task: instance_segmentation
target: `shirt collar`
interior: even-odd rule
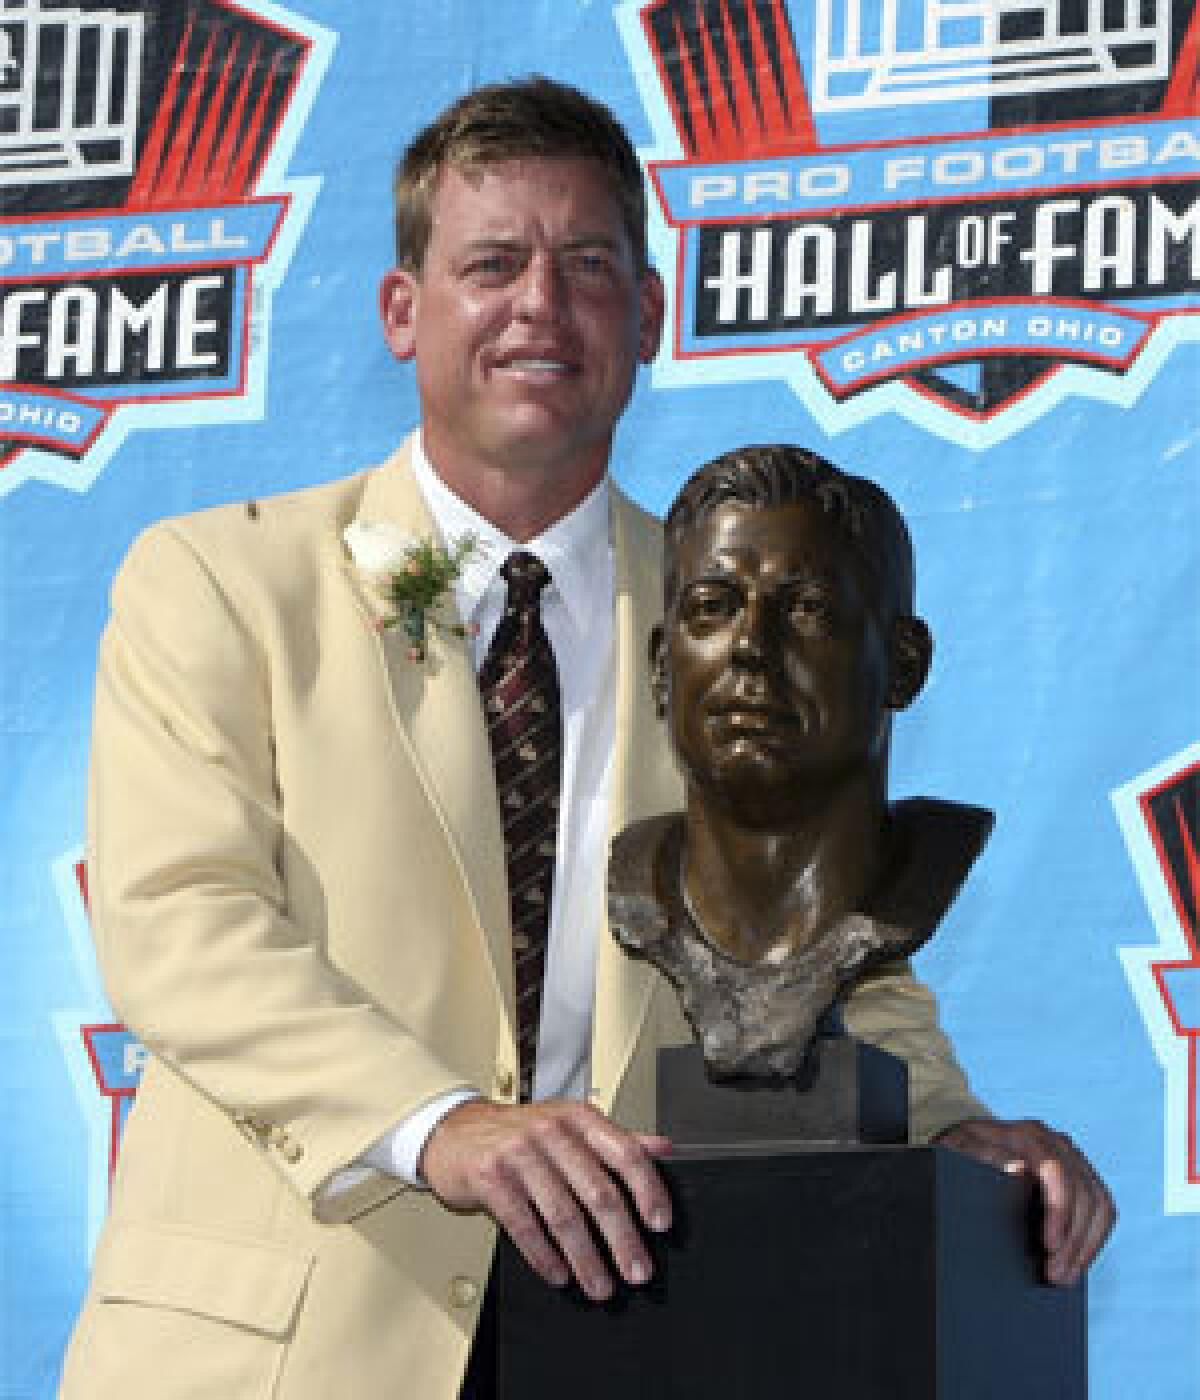
[[[467,558],[453,587],[460,617],[471,621],[508,555],[518,549],[528,550],[543,562],[574,626],[583,632],[598,599],[594,581],[609,571],[609,489],[606,475],[575,509],[526,544],[516,543],[450,489],[429,461],[418,433],[412,443],[411,458],[415,479],[444,542],[450,542],[472,533],[480,545]],[[604,606],[611,606],[611,599],[604,599]]]

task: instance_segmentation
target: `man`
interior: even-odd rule
[[[383,467],[290,497],[163,524],[139,540],[118,576],[98,674],[90,821],[93,918],[111,999],[151,1053],[123,1144],[110,1215],[63,1378],[67,1397],[208,1395],[297,1399],[394,1394],[449,1400],[460,1391],[499,1223],[551,1284],[574,1277],[589,1298],[605,1298],[615,1283],[586,1223],[592,1221],[628,1284],[650,1271],[641,1231],[669,1225],[669,1200],[653,1162],[668,1146],[652,1134],[654,1046],[687,1033],[660,978],[623,956],[603,931],[603,874],[608,831],[679,804],[681,791],[639,670],[661,597],[658,529],[607,483],[610,443],[639,364],[655,354],[664,310],[661,283],[646,263],[644,192],[634,152],[610,113],[570,89],[538,79],[471,93],[413,141],[397,175],[398,266],[382,284],[384,332],[395,355],[414,364],[422,409],[421,430]],[[561,693],[561,799],[556,833],[547,956],[531,1103],[520,1103],[513,922],[492,746],[475,670],[489,677],[498,640],[556,660]],[[371,585],[372,560],[345,549],[385,525],[424,543],[482,537],[444,607],[467,635],[432,626],[417,661]],[[862,995],[861,1019],[915,1058],[931,1133],[977,1113],[921,988],[898,966]],[[533,554],[551,573],[538,607],[515,597]]]

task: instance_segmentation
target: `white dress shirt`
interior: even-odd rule
[[[511,552],[522,548],[540,558],[551,575],[541,597],[542,620],[558,664],[562,717],[562,787],[547,955],[532,1097],[586,1097],[590,1080],[590,1050],[598,909],[603,907],[615,727],[616,689],[613,608],[614,574],[607,479],[602,481],[576,509],[525,545],[511,540],[456,495],[435,472],[418,440],[411,451],[414,475],[444,543],[472,534],[480,546],[469,555],[453,590],[461,619],[480,628],[472,643],[476,671],[481,666],[504,608],[506,585],[498,570]],[[422,1186],[417,1164],[428,1135],[449,1110],[477,1094],[462,1091],[441,1096],[396,1125],[363,1155],[362,1164],[337,1173],[323,1190],[333,1195],[356,1184],[370,1167]]]

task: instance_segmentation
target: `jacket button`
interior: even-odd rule
[[[515,1088],[515,1078],[513,1072],[507,1069],[497,1069],[495,1083],[497,1091],[502,1098],[511,1098]]]
[[[466,1276],[459,1275],[452,1278],[450,1282],[449,1293],[451,1304],[457,1307],[464,1308],[473,1306],[478,1300],[480,1293],[479,1286],[476,1281]]]

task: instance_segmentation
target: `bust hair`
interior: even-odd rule
[[[646,199],[642,171],[628,134],[610,109],[574,87],[537,74],[519,80],[482,86],[464,95],[415,136],[396,166],[393,187],[397,265],[420,274],[431,233],[433,200],[442,172],[451,167],[467,175],[498,163],[525,158],[580,158],[594,161],[604,173],[626,229],[639,272],[647,268]]]
[[[760,509],[812,502],[820,507],[831,527],[840,532],[865,567],[882,603],[892,615],[911,614],[914,596],[914,564],[910,534],[896,504],[884,490],[870,480],[845,472],[809,449],[787,444],[745,446],[720,455],[699,468],[679,491],[666,516],[665,602],[669,611],[676,589],[675,548],[683,535],[722,506],[739,503]]]

